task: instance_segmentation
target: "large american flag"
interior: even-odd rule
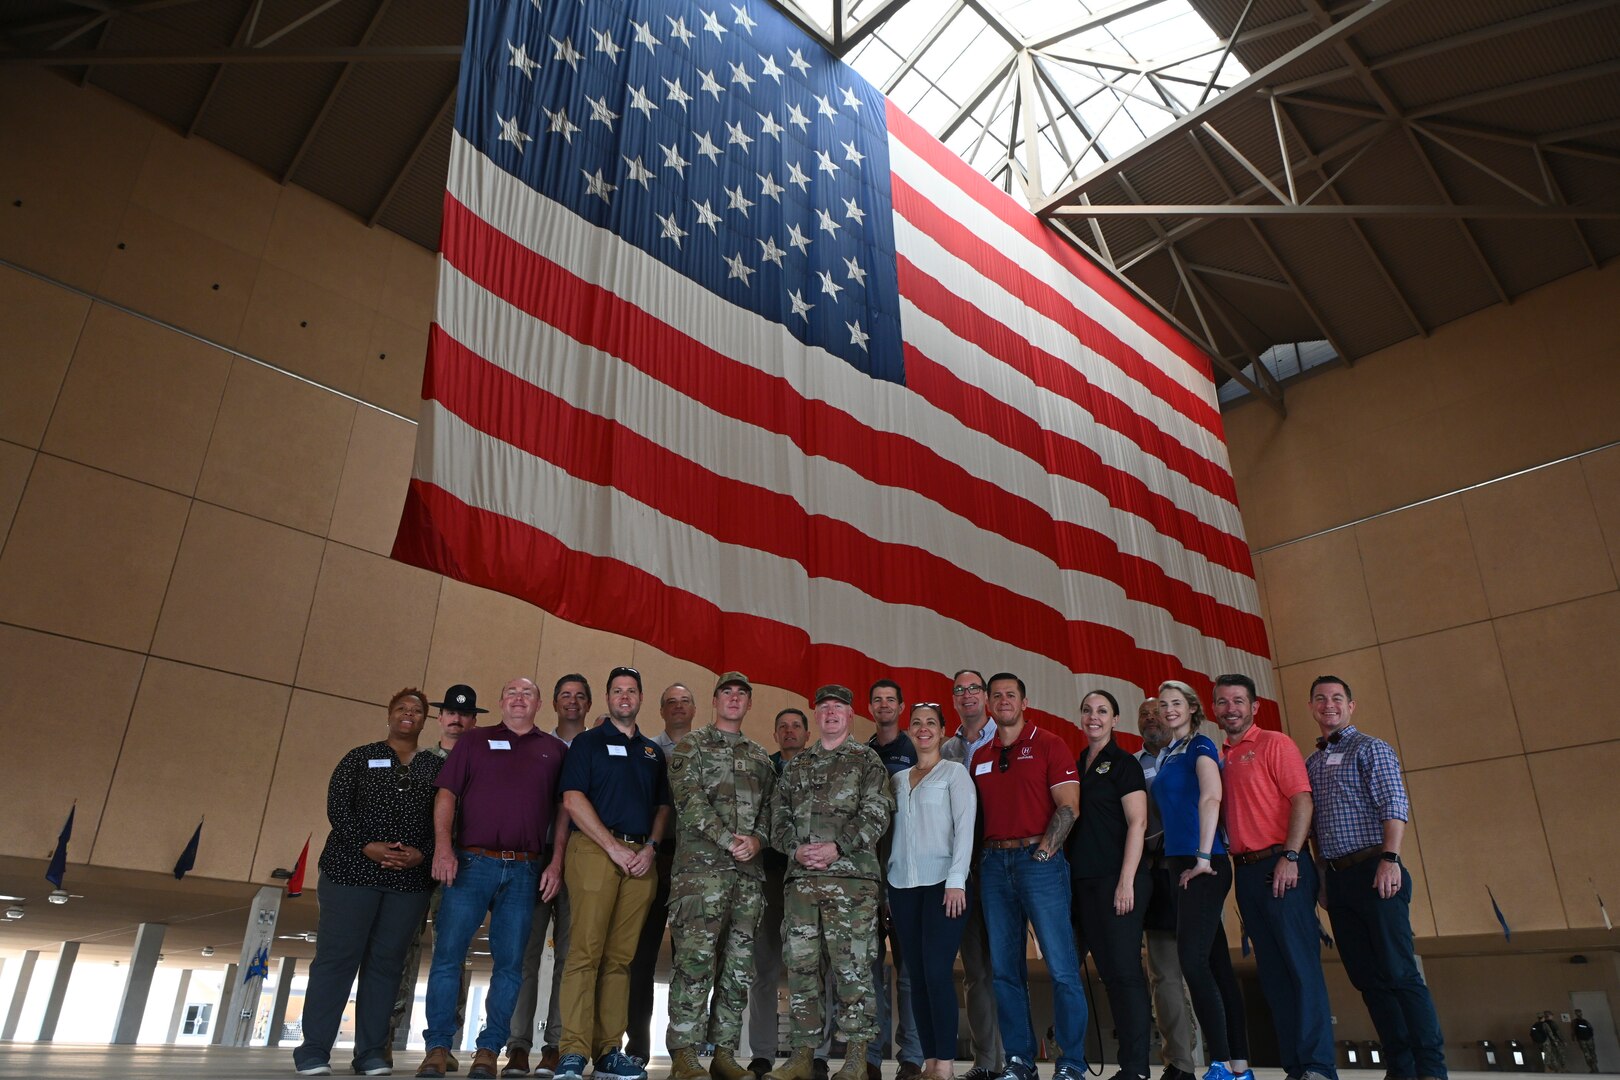
[[[1166,678],[1184,678],[1206,695],[1213,674],[1245,671],[1270,695],[1270,663],[1206,356],[762,0],[472,0],[449,170],[436,322],[431,334],[416,462],[394,557],[527,600],[565,620],[626,635],[695,662],[801,692],[832,680],[860,689],[879,676],[899,678],[912,700],[948,700],[951,672],[963,667],[1021,673],[1038,718],[1072,717],[1086,689],[1111,689],[1127,709]]]

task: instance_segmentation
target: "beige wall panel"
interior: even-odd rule
[[[1605,707],[1580,710],[1579,724],[1570,723],[1571,699],[1607,682],[1620,667],[1620,592],[1609,593],[1498,620],[1494,625],[1525,748],[1534,751],[1620,738],[1620,711]]]
[[[1380,651],[1375,647],[1319,659],[1280,670],[1279,691],[1288,704],[1289,732],[1306,755],[1313,751],[1320,732],[1309,706],[1311,682],[1319,675],[1332,674],[1349,681],[1356,703],[1353,721],[1359,729],[1390,742],[1399,755],[1401,746],[1391,707]]]
[[[813,711],[805,698],[791,691],[776,687],[754,683],[753,703],[744,723],[744,732],[761,744],[769,752],[775,752],[778,748],[774,735],[774,720],[777,713],[784,708],[793,707],[802,710],[810,720],[813,728]],[[707,689],[710,693],[707,700],[712,702],[712,682]],[[947,718],[947,724],[954,727],[954,717]],[[700,719],[705,717],[700,710]]]
[[[1338,369],[1303,379],[1287,388],[1288,416],[1284,425],[1301,424],[1313,440],[1355,441],[1357,434],[1387,428],[1431,413],[1441,405],[1428,360],[1431,339],[1413,337],[1355,361],[1354,378],[1333,378]]]
[[[1448,1065],[1453,1071],[1484,1069],[1483,1057],[1473,1044],[1486,1039],[1497,1042],[1499,1060],[1508,1060],[1506,1040],[1528,1041],[1528,1028],[1535,1011],[1545,1008],[1559,1013],[1569,1010],[1571,991],[1600,990],[1608,992],[1611,1003],[1620,1002],[1620,980],[1615,979],[1615,967],[1600,955],[1594,963],[1578,966],[1570,964],[1570,951],[1558,950],[1528,955],[1483,955],[1425,958],[1424,970],[1447,1040]],[[1573,1057],[1573,1068],[1585,1071],[1579,1049],[1570,1042],[1567,1027],[1563,1028],[1567,1057]]]
[[[428,340],[428,323],[409,324],[378,316],[372,328],[361,377],[359,397],[407,417],[417,417],[421,406],[425,357]]]
[[[357,408],[328,532],[329,539],[384,555],[391,553],[411,473],[417,430],[415,425],[370,408]]]
[[[1438,428],[1440,413],[1431,413],[1391,426],[1354,435],[1348,444],[1348,456],[1353,464],[1348,471],[1349,500],[1342,520],[1364,517],[1457,489],[1460,477],[1448,450],[1446,436]]]
[[[278,867],[292,868],[306,837],[312,834],[305,891],[312,894],[318,877],[317,863],[330,827],[325,810],[331,771],[345,753],[357,746],[387,737],[386,710],[380,705],[372,705],[295,689],[290,702],[250,877],[257,881],[269,881],[271,871]],[[422,735],[423,746],[436,742],[436,725],[430,723]]]
[[[254,165],[202,138],[184,136],[160,125],[154,129],[151,143],[132,194],[131,202],[179,225],[256,257],[262,255],[282,186]]]
[[[0,337],[0,438],[36,448],[42,439],[91,304],[90,300],[9,268],[0,267],[0,323],[6,330]]]
[[[1616,573],[1620,576],[1620,447],[1613,447],[1607,450],[1583,457],[1581,465]]]
[[[1590,449],[1620,440],[1620,414],[1611,404],[1620,398],[1620,365],[1614,362],[1620,348],[1611,347],[1606,351],[1598,351],[1572,356],[1556,368],[1556,378],[1563,394],[1558,421],[1568,428],[1577,441],[1579,449]],[[1613,314],[1616,298],[1612,298],[1604,311]]]
[[[1487,390],[1501,390],[1547,368],[1548,355],[1538,321],[1516,305],[1496,304],[1433,330],[1427,352],[1429,369],[1443,403],[1472,398]]]
[[[68,852],[71,863],[87,862],[136,692],[145,658],[138,654],[10,626],[0,626],[0,684],[12,689],[0,711],[0,736],[18,767],[9,770],[6,783],[0,786],[0,816],[7,824],[0,832],[0,854],[37,859],[50,851],[70,807],[78,799],[74,836]],[[72,731],[71,744],[64,743],[63,730]],[[16,690],[27,687],[26,701]]]
[[[1491,612],[1494,617],[1616,589],[1616,574],[1603,538],[1580,463],[1567,462],[1465,493],[1463,501]]]
[[[1536,319],[1546,354],[1561,364],[1573,359],[1594,356],[1614,356],[1620,348],[1620,321],[1614,318],[1616,298],[1620,296],[1620,265],[1612,261],[1601,269],[1579,271],[1515,300],[1513,310],[1522,310]]]
[[[395,236],[385,230],[371,228],[348,211],[301,188],[289,184],[282,189],[264,252],[265,262],[315,281],[322,289],[372,310],[378,306],[387,279]]]
[[[344,697],[386,704],[390,696],[404,686],[422,686],[441,580],[438,576],[363,551],[328,543],[296,681],[299,686]]]
[[[192,508],[152,646],[153,654],[290,685],[296,673],[325,544],[321,538],[199,502]]]
[[[184,525],[189,503],[184,497],[42,454],[35,464],[0,562],[0,620],[143,652],[149,646]]]
[[[535,679],[544,612],[524,601],[450,579],[443,579],[432,630],[425,686],[431,700],[437,700],[450,685],[463,681],[478,691],[481,706],[497,712],[501,687],[509,680],[522,675]],[[549,699],[550,684],[541,687],[542,703]]]
[[[605,712],[605,683],[607,672],[617,665],[634,664],[635,644],[629,638],[568,623],[547,613],[543,623],[538,665],[542,696],[548,699],[556,679],[565,673],[576,672],[584,675],[589,682],[593,697],[590,716],[594,717]],[[541,715],[549,715],[545,709]]]
[[[233,366],[196,493],[199,498],[323,536],[329,525],[356,409],[355,403],[239,358]]]
[[[12,443],[0,441],[0,552],[3,547],[36,455],[34,451]]]
[[[1442,408],[1436,422],[1436,432],[1444,439],[1441,453],[1451,460],[1459,487],[1485,482],[1589,448],[1577,427],[1561,420],[1565,411],[1561,386],[1552,373],[1545,372]]]
[[[1499,930],[1487,894],[1488,885],[1514,930],[1563,929],[1566,923],[1526,761],[1522,756],[1428,770],[1406,776],[1414,817],[1421,823],[1425,838],[1424,854],[1438,932],[1446,935],[1487,933]]]
[[[244,881],[250,870],[290,694],[287,687],[154,658],[147,662],[90,861],[98,865],[147,870],[171,870],[201,817],[205,821],[194,872],[203,877]]]
[[[0,216],[0,256],[83,289],[94,289],[116,241],[116,235],[156,123],[134,108],[98,91],[78,89],[59,75],[39,69],[9,69],[0,78],[0,101],[6,102],[6,123],[0,126],[0,179],[9,201],[23,201]]]
[[[1348,492],[1344,449],[1336,446],[1312,446],[1287,454],[1269,456],[1236,482],[1238,501],[1243,510],[1248,542],[1253,548],[1264,548],[1328,528],[1345,520]]]
[[[390,241],[387,271],[378,304],[380,314],[394,321],[408,325],[426,327],[434,319],[439,256],[400,236],[389,233]]]
[[[1523,753],[1523,748],[1492,624],[1481,622],[1381,646],[1389,696],[1400,734],[1404,767],[1414,770]]]
[[[1435,936],[1436,932],[1435,915],[1422,854],[1420,822],[1416,821],[1414,811],[1414,820],[1409,822],[1402,842],[1401,857],[1413,879],[1413,891],[1410,914],[1414,935],[1421,937]]]
[[[1369,598],[1379,639],[1387,642],[1488,618],[1489,612],[1461,500],[1453,498],[1399,511],[1358,525],[1355,530]]]
[[[1277,660],[1280,666],[1341,653],[1374,644],[1376,636],[1354,531],[1342,530],[1270,551],[1260,557],[1265,565]]]
[[[243,321],[238,344],[242,351],[352,396],[358,395],[375,311],[331,290],[328,286],[268,262],[261,265]]]
[[[224,345],[235,344],[259,269],[258,260],[239,249],[177,224],[146,209],[131,204],[120,225],[116,241],[125,246],[111,252],[97,290],[106,299],[170,323]]]
[[[90,312],[43,442],[43,451],[188,495],[194,492],[232,361],[228,355],[201,342],[99,303]]]
[[[1601,809],[1594,805],[1594,798],[1604,792],[1612,793],[1620,770],[1620,742],[1611,742],[1531,755],[1527,759],[1570,927],[1598,927],[1603,923],[1596,896],[1613,897],[1620,894],[1620,836],[1614,828],[1612,803]],[[1610,910],[1611,920],[1620,911]]]
[[[659,699],[663,690],[674,682],[681,682],[691,690],[697,707],[696,723],[705,723],[711,718],[713,686],[718,674],[692,662],[675,657],[647,644],[638,642],[634,644],[631,659],[624,661],[637,668],[642,674],[645,693],[643,715],[651,729],[662,730],[662,724],[658,719]]]

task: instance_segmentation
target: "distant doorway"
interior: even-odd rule
[[[1581,1009],[1584,1017],[1593,1027],[1598,1070],[1604,1073],[1620,1073],[1620,1043],[1608,994],[1603,991],[1580,991],[1570,993],[1571,1009]],[[1567,1053],[1572,1071],[1585,1068],[1579,1048],[1568,1034],[1568,1024],[1561,1025],[1569,1040]]]

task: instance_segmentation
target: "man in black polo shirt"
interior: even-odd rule
[[[629,966],[656,889],[654,837],[665,833],[673,809],[665,759],[655,742],[640,733],[636,721],[642,698],[641,676],[633,667],[616,667],[607,681],[608,720],[574,738],[561,778],[562,801],[576,830],[568,840],[565,873],[572,917],[570,945],[562,982],[564,1032],[556,1080],[582,1080],[588,1057],[595,1056],[594,1074],[601,1080],[646,1080],[645,1068],[621,1049],[628,1019]]]

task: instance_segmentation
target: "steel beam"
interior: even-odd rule
[[[26,52],[0,55],[0,67],[96,66],[125,65],[129,66],[250,63],[434,62],[459,63],[463,51],[461,44],[420,46],[328,47],[283,50],[240,47],[172,51],[160,50],[77,50],[40,53]]]
[[[1511,97],[1568,84],[1620,73],[1620,59],[1591,64],[1506,85],[1498,86],[1436,102],[1407,112],[1407,117],[1413,121],[1461,109],[1470,108]]]
[[[1231,204],[1089,204],[1059,207],[1051,212],[1051,216],[1076,217],[1207,217],[1244,218],[1384,218],[1482,220],[1520,219],[1563,220],[1620,220],[1620,206],[1523,205],[1393,204],[1318,204],[1306,205],[1274,204],[1235,205]]]
[[[345,64],[327,94],[321,106],[282,173],[280,183],[284,185],[290,181],[322,126],[354,70],[354,62]],[[363,47],[367,45],[385,18],[393,0],[381,0],[356,45]]]
[[[426,125],[410,155],[397,174],[377,206],[367,220],[368,226],[374,226],[391,203],[405,177],[415,165],[426,148],[433,133],[446,115],[452,108],[456,100],[457,88],[453,86],[431,121]]]

